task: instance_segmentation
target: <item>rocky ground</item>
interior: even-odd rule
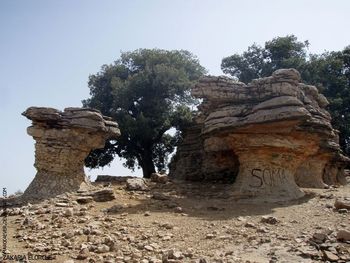
[[[67,194],[42,202],[6,210],[10,214],[7,218],[8,232],[7,252],[12,256],[26,255],[27,260],[22,262],[66,262],[139,262],[143,263],[160,262],[287,262],[350,262],[350,185],[320,190],[304,189],[307,193],[306,197],[297,201],[274,203],[247,204],[234,200],[230,195],[231,185],[216,184],[165,182],[144,182],[139,179],[129,179],[128,184],[122,181],[107,185],[97,184],[94,191]],[[0,262],[14,262],[8,259]]]

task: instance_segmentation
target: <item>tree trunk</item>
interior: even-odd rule
[[[143,173],[143,177],[146,178],[150,178],[151,174],[156,172],[154,164],[152,159],[152,155],[151,151],[145,151],[143,155],[141,157],[141,161],[140,166],[142,167]]]

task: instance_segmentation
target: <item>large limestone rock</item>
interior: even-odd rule
[[[298,187],[324,187],[330,183],[340,183],[341,174],[345,165],[349,159],[342,155],[338,143],[337,131],[333,129],[330,123],[331,117],[325,108],[328,104],[327,99],[319,93],[316,87],[301,83],[300,73],[292,68],[274,71],[273,76],[254,80],[247,85],[226,77],[205,77],[191,90],[194,96],[203,99],[193,125],[185,134],[183,143],[179,147],[170,167],[170,176],[176,179],[195,180],[216,180],[233,182],[233,195],[242,198],[257,198],[261,200],[285,200],[298,198],[304,195]]]
[[[74,191],[88,184],[84,172],[84,160],[91,150],[104,147],[106,140],[114,138],[120,135],[117,123],[104,116],[97,110],[81,108],[67,108],[62,112],[52,108],[34,107],[30,107],[22,114],[32,121],[32,126],[28,127],[27,131],[35,140],[35,166],[37,170],[36,176],[24,193],[22,197],[27,198],[40,199],[55,196],[65,192]]]

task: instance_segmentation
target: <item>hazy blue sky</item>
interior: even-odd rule
[[[20,114],[29,106],[48,106],[62,109],[68,106],[81,106],[81,100],[89,96],[87,82],[89,74],[96,73],[103,64],[110,63],[117,59],[121,51],[127,51],[139,48],[185,49],[198,56],[202,65],[206,67],[211,74],[221,74],[220,63],[222,58],[237,52],[241,52],[254,42],[261,44],[274,37],[294,34],[301,40],[310,40],[310,51],[316,53],[326,50],[339,50],[350,44],[349,30],[350,26],[350,1],[344,0],[289,0],[255,0],[228,1],[182,0],[161,1],[151,0],[138,1],[76,0],[0,0],[0,109],[1,131],[0,171],[1,187],[7,187],[10,192],[20,189],[24,190],[35,175],[34,160],[34,140],[26,134],[26,128],[31,123]],[[111,166],[103,171],[87,172],[93,174],[129,175],[131,172],[121,166],[121,162],[117,160]]]

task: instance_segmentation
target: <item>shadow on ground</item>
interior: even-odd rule
[[[247,216],[264,215],[273,213],[274,209],[279,208],[300,205],[315,197],[315,193],[311,192],[307,192],[304,197],[296,200],[288,201],[267,202],[261,201],[251,202],[248,200],[237,200],[231,196],[232,190],[232,184],[226,184],[190,183],[184,183],[172,182],[165,185],[155,184],[150,187],[150,191],[145,192],[137,191],[125,191],[123,184],[115,187],[121,191],[126,192],[120,195],[127,195],[133,202],[129,206],[122,211],[131,214],[138,214],[148,212],[154,213],[163,212],[185,214],[190,217],[195,217],[207,220],[227,220],[241,216]],[[112,203],[117,204],[130,203],[126,200],[123,200],[117,196],[117,199]]]
[[[149,191],[126,191],[125,182],[120,182],[109,186],[113,188],[116,195],[116,199],[108,202],[99,202],[95,203],[97,208],[101,209],[115,205],[125,205],[125,207],[116,213],[141,214],[148,212],[155,213],[176,213],[191,217],[195,217],[207,220],[227,220],[241,216],[248,216],[265,215],[273,213],[276,208],[288,207],[300,205],[315,197],[315,193],[308,191],[304,197],[296,200],[288,201],[267,202],[260,200],[252,201],[248,199],[238,199],[232,196],[232,184],[225,184],[177,182],[169,182],[166,184],[160,184],[150,183]],[[20,197],[10,198],[6,200],[6,207],[18,207],[24,205],[29,202],[34,205],[44,200],[24,200]],[[93,183],[93,186],[102,187],[103,183]],[[74,193],[65,199],[76,198],[76,193]],[[3,206],[5,202],[0,202]]]

